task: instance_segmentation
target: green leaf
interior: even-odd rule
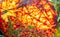
[[[33,28],[33,26],[28,26],[28,27],[31,31]]]
[[[60,23],[60,11],[59,11],[59,13],[58,13],[58,19],[57,20]],[[59,9],[60,10],[60,9]]]
[[[1,29],[0,31],[0,35],[4,35]]]
[[[8,11],[9,10],[4,10],[4,13],[7,13]]]
[[[58,17],[57,21],[60,23],[60,17]]]
[[[59,37],[59,32],[57,32],[52,36],[55,37]]]
[[[4,32],[3,34],[2,30],[0,30],[0,36],[3,37],[4,36],[5,37]]]
[[[6,37],[4,35],[0,35],[0,37]]]
[[[50,0],[55,4],[60,4],[60,0]]]
[[[60,30],[60,26],[59,25],[57,29],[58,29],[59,32]]]
[[[60,0],[52,0],[53,3],[55,8],[56,9],[58,13],[57,17],[58,19],[57,20],[59,24],[60,22]]]
[[[10,18],[8,16],[8,21],[9,25],[8,23],[9,27],[7,30],[8,30],[8,36],[10,37],[11,34],[12,36],[14,31]]]
[[[60,23],[59,25],[60,21],[60,0],[52,0],[53,3],[55,8],[56,9],[58,13],[57,18],[58,24],[57,28],[58,32],[55,33],[54,37],[60,37]]]
[[[18,33],[19,31],[18,30],[14,30],[14,33],[15,37],[18,37]]]
[[[60,37],[60,24],[57,28],[58,31],[55,33],[53,37]]]
[[[32,35],[32,37],[36,37],[36,35]]]
[[[52,37],[60,37],[60,33],[58,32]]]
[[[60,37],[56,35],[55,35],[52,37]]]

